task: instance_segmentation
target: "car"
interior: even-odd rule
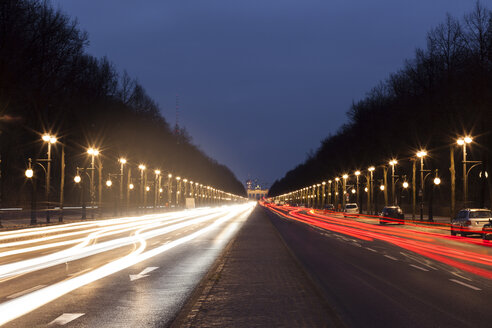
[[[344,208],[343,211],[344,218],[345,217],[353,216],[357,217],[359,212],[358,205],[355,203],[347,203]]]
[[[476,234],[481,235],[484,233],[482,231],[485,225],[489,223],[492,218],[492,213],[489,209],[483,208],[467,208],[459,211],[456,217],[452,221],[450,227],[450,233],[454,236],[459,234],[462,236],[466,236],[472,234]]]
[[[379,217],[379,222],[380,224],[384,224],[392,222],[392,223],[405,224],[404,218],[404,214],[402,210],[399,206],[385,206],[382,210]]]
[[[482,238],[485,242],[486,241],[492,240],[492,220],[489,220],[489,223],[485,224],[482,229]]]
[[[324,210],[335,211],[335,206],[332,204],[327,204],[324,206]]]

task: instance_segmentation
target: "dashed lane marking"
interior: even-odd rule
[[[409,265],[411,266],[422,271],[428,272],[429,270],[419,266],[412,264]]]
[[[460,278],[470,281],[472,281],[472,279],[465,277],[455,272],[451,272],[452,274]]]
[[[397,261],[398,259],[392,256],[388,255],[383,255],[386,257],[392,260]]]
[[[454,279],[448,279],[451,281],[464,286],[474,290],[482,290],[479,288],[474,286],[458,280]]]
[[[376,252],[377,254],[378,251],[374,249],[367,247],[364,248],[372,252]]]
[[[64,325],[86,314],[84,313],[64,313],[49,323],[48,325]]]
[[[42,288],[46,286],[47,285],[39,285],[17,293],[7,296],[8,300],[9,299],[17,298],[18,297],[29,293]]]

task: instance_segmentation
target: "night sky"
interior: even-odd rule
[[[145,87],[150,96],[158,102],[165,117],[173,127],[175,120],[175,97],[179,94],[181,111],[179,121],[191,134],[194,142],[209,155],[231,168],[239,179],[258,178],[260,182],[272,183],[305,159],[308,152],[317,149],[321,140],[337,130],[346,120],[345,114],[352,102],[360,99],[380,81],[403,66],[405,59],[412,58],[416,47],[425,47],[425,35],[431,28],[444,21],[446,13],[459,17],[472,10],[475,0],[211,0],[147,0],[143,1],[111,0],[96,1],[59,0],[52,2],[69,15],[78,18],[81,28],[89,33],[90,45],[87,52],[96,56],[107,56],[121,72],[124,68]],[[492,0],[482,1],[487,8],[492,8]]]

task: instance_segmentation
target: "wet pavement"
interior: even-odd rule
[[[174,323],[172,327],[333,327],[342,326],[341,322],[285,245],[263,208],[257,207],[220,260],[216,263]]]

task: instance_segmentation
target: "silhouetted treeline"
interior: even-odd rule
[[[41,142],[40,133],[51,132],[58,136],[60,142],[53,149],[54,154],[53,185],[56,190],[59,177],[59,163],[61,144],[65,144],[67,163],[67,182],[72,181],[76,166],[87,165],[86,147],[93,146],[100,147],[105,172],[118,172],[117,157],[126,156],[134,166],[143,161],[150,169],[157,168],[236,194],[244,194],[244,188],[229,169],[210,158],[194,145],[183,129],[174,134],[168,123],[160,113],[158,105],[151,99],[142,86],[124,71],[121,75],[107,58],[96,58],[84,52],[89,40],[87,34],[79,29],[77,21],[54,9],[49,1],[23,0],[2,0],[0,4],[0,141],[3,204],[15,204],[24,198],[23,194],[18,192],[24,183],[24,172],[28,157],[38,158],[46,156],[46,148]],[[66,186],[70,192],[70,182]],[[134,175],[138,174],[134,167]]]
[[[283,178],[275,182],[270,190],[270,195],[277,195],[329,179],[344,173],[353,174],[354,169],[366,169],[370,165],[388,165],[388,161],[395,156],[399,161],[397,168],[401,183],[404,174],[409,178],[411,174],[411,159],[419,148],[426,148],[430,155],[425,162],[426,169],[438,169],[443,182],[440,188],[440,199],[449,201],[450,175],[450,146],[455,148],[457,200],[462,198],[461,148],[456,145],[457,136],[473,135],[475,143],[468,147],[468,160],[482,160],[484,164],[470,171],[469,191],[471,199],[478,203],[489,203],[488,187],[489,181],[480,180],[479,173],[491,163],[492,136],[491,131],[492,121],[492,12],[477,2],[472,12],[459,19],[447,15],[445,21],[427,33],[427,49],[417,49],[414,58],[406,61],[403,68],[372,89],[365,98],[353,104],[348,112],[348,123],[342,126],[337,133],[323,140],[320,148],[303,163],[287,173]],[[376,173],[376,181],[381,178],[382,170],[378,169]]]

